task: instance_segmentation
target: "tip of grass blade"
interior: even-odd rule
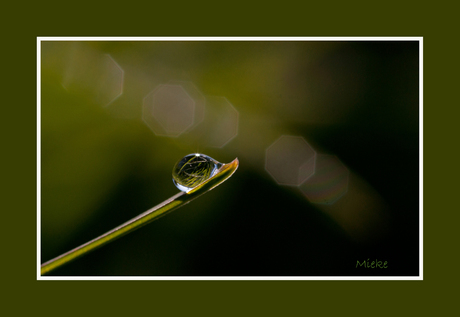
[[[238,167],[239,165],[239,161],[236,157],[231,163],[225,164],[219,169],[215,175],[203,183],[197,186],[188,192],[187,191],[187,195],[192,195],[201,194],[214,188],[222,183],[230,177],[231,177]]]

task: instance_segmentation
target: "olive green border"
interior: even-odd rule
[[[458,187],[458,179],[449,176],[458,162],[451,158],[458,142],[452,142],[448,137],[454,134],[457,99],[448,94],[458,87],[458,77],[453,70],[456,36],[448,33],[455,29],[455,9],[436,5],[420,9],[420,3],[408,4],[395,1],[372,5],[368,2],[358,5],[325,3],[321,5],[298,2],[291,4],[285,2],[252,6],[247,3],[214,3],[199,7],[197,3],[189,2],[183,7],[176,2],[169,7],[152,2],[150,6],[126,2],[119,5],[112,3],[95,7],[95,3],[63,3],[67,9],[57,12],[61,7],[48,7],[41,3],[36,8],[28,7],[27,14],[18,14],[26,9],[5,7],[6,21],[3,26],[4,39],[2,57],[6,69],[3,86],[6,99],[4,105],[5,172],[7,187],[5,194],[4,223],[9,224],[2,233],[4,243],[3,262],[7,264],[3,286],[6,291],[5,304],[21,315],[21,311],[78,315],[92,312],[102,314],[133,314],[147,313],[173,316],[186,313],[211,313],[218,316],[239,314],[258,315],[268,312],[278,315],[342,313],[346,311],[357,314],[398,314],[423,312],[431,306],[437,311],[445,309],[453,302],[454,289],[446,287],[456,273],[454,254],[458,253],[452,244],[456,240],[457,206],[448,204],[448,200]],[[36,36],[130,36],[204,35],[217,36],[423,36],[424,56],[424,281],[258,281],[245,282],[227,281],[88,281],[37,281],[36,244]]]

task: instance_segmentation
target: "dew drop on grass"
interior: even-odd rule
[[[178,189],[182,191],[187,192],[210,178],[216,174],[219,168],[223,166],[223,164],[204,154],[195,153],[187,155],[179,161],[176,164],[173,169],[173,182]]]

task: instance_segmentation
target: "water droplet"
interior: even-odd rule
[[[173,182],[177,188],[182,191],[187,192],[194,188],[216,174],[219,168],[223,166],[223,164],[204,154],[195,153],[187,155],[179,161],[176,164],[173,169]]]

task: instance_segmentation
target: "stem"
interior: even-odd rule
[[[86,253],[104,245],[152,221],[155,220],[183,204],[183,201],[176,199],[184,195],[184,191],[179,193],[160,204],[152,208],[130,220],[98,237],[57,257],[41,265],[41,274],[44,274],[78,257]]]
[[[231,176],[236,170],[239,164],[238,159],[236,159],[228,164],[224,164],[214,176],[196,187],[187,193],[180,192],[156,206],[150,209],[130,220],[98,237],[55,258],[46,262],[41,265],[41,275],[45,274],[87,253],[112,241],[147,224],[188,203],[194,199],[209,191],[219,185]]]

